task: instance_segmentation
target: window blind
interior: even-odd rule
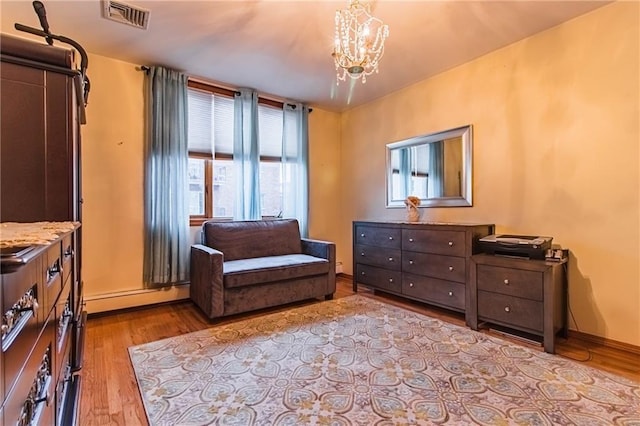
[[[233,98],[225,96],[190,88],[188,94],[189,115],[188,120],[188,147],[190,152],[206,153],[210,154],[213,152],[229,154],[233,154]]]
[[[189,104],[188,141],[189,152],[194,152],[211,154],[212,152],[233,155],[234,99],[230,97],[191,88],[188,91]],[[267,105],[260,104],[258,108],[260,156],[275,157],[280,158],[282,154],[283,110]]]
[[[193,89],[188,89],[188,150],[191,152],[208,153],[212,153],[213,145],[212,123],[213,113],[213,96],[209,93]]]
[[[214,107],[214,116],[213,120],[214,134],[214,148],[216,153],[220,153],[232,155],[233,151],[234,121],[234,99],[226,96],[216,94],[212,96],[215,98]]]
[[[282,157],[283,116],[283,110],[277,108],[265,105],[258,105],[259,134],[260,156],[278,157]]]

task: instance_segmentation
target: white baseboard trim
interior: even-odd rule
[[[86,309],[89,314],[143,306],[147,305],[189,299],[189,284],[183,284],[165,288],[151,289],[140,289],[91,295],[86,295],[84,298]]]

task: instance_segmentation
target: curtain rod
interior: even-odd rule
[[[141,65],[139,68],[140,71],[145,71],[143,72],[148,73],[149,70],[150,72],[150,67],[145,65]],[[296,108],[296,104],[286,103],[286,105],[293,108],[294,109]],[[235,94],[238,95],[241,93],[235,90]],[[309,113],[310,113],[314,110],[311,108],[309,108]],[[206,83],[206,84],[216,87],[215,85],[212,85],[208,83]],[[283,104],[285,104],[285,103],[284,101]]]

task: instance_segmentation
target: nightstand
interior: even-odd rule
[[[469,325],[475,330],[482,326],[491,324],[541,337],[545,352],[555,353],[555,336],[560,330],[565,338],[567,334],[567,279],[566,275],[567,259],[560,262],[525,259],[484,254],[471,256],[470,287],[471,303],[467,314],[470,319]]]

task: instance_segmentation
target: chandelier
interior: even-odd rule
[[[384,43],[389,33],[388,27],[379,19],[371,16],[368,4],[363,4],[356,0],[350,0],[348,9],[338,10],[335,16],[335,42],[333,54],[338,81],[345,81],[347,74],[353,79],[362,78],[362,82],[366,82],[366,76],[378,71],[378,64],[384,53]]]

